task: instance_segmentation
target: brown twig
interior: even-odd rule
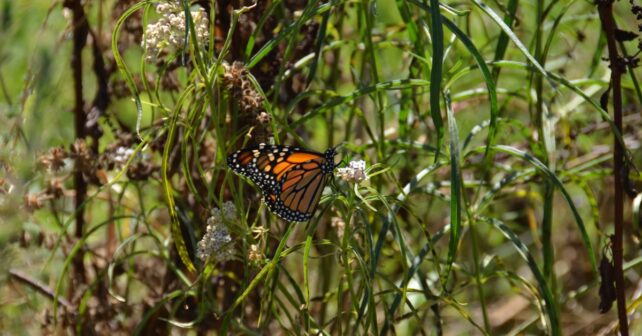
[[[98,151],[98,139],[102,135],[102,131],[98,123],[98,119],[103,116],[110,102],[108,83],[110,75],[113,71],[113,67],[108,68],[103,57],[103,52],[99,42],[100,36],[95,34],[88,26],[88,33],[92,38],[93,42],[91,46],[94,63],[92,68],[96,78],[97,90],[90,109],[86,115],[85,128],[85,134],[94,138],[93,149],[96,154]]]
[[[614,140],[614,164],[613,168],[614,178],[614,234],[611,239],[614,264],[617,306],[620,332],[623,336],[629,336],[626,306],[626,300],[624,288],[624,279],[622,266],[623,262],[623,221],[624,199],[624,180],[622,175],[625,170],[624,151],[619,141]],[[614,115],[614,122],[617,129],[621,134],[622,128],[622,105],[621,76],[624,70],[617,48],[616,32],[617,26],[613,16],[613,0],[598,0],[596,2],[600,19],[607,41],[607,46],[611,71],[611,82],[613,97],[612,103]]]
[[[74,119],[76,139],[85,139],[86,135],[86,123],[87,117],[84,109],[83,94],[82,95],[83,87],[82,79],[83,75],[82,56],[82,51],[85,46],[89,29],[83,6],[80,0],[64,0],[64,7],[69,8],[73,14],[73,48],[71,62],[71,66],[73,75],[75,99],[74,104]],[[77,159],[74,174],[74,184],[76,192],[75,199],[75,219],[76,223],[75,232],[75,236],[78,240],[82,238],[85,224],[83,204],[85,200],[87,189],[87,185]],[[85,283],[85,271],[82,257],[82,253],[78,253],[74,260],[74,279],[70,282],[73,284],[75,280]],[[70,291],[73,294],[73,285]]]
[[[57,300],[60,305],[64,307],[69,311],[73,311],[75,309],[73,305],[63,297],[61,296],[56,297],[55,292],[41,282],[37,280],[32,278],[25,274],[17,270],[9,270],[9,275],[15,280],[30,287],[52,300]]]

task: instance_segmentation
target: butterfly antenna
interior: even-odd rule
[[[348,144],[344,141],[342,141],[342,142],[335,146],[334,149],[338,151],[340,149],[346,146]]]
[[[332,148],[336,154],[334,155],[338,154],[339,150],[347,145],[348,144],[344,141]],[[337,167],[338,167],[342,165],[345,165],[346,163],[345,159],[342,159],[339,163],[334,166]]]

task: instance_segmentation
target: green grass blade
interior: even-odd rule
[[[512,155],[526,161],[534,166],[538,170],[543,173],[545,177],[554,183],[563,195],[573,214],[574,218],[579,230],[594,272],[597,274],[597,265],[596,260],[590,239],[583,220],[570,195],[564,185],[554,172],[551,171],[546,165],[530,154],[509,146],[497,145],[494,149],[500,152]]]
[[[287,255],[287,251],[283,251],[285,247],[287,241],[294,228],[296,225],[293,223],[289,223],[287,230],[283,235],[280,242],[275,251],[274,256],[270,262],[259,271],[259,272],[245,289],[237,298],[227,312],[228,314],[235,310],[238,305],[245,300],[250,293],[259,283],[262,279],[274,270],[281,259]]]
[[[337,96],[332,98],[327,102],[302,116],[290,124],[290,128],[296,128],[315,116],[332,108],[355,100],[360,97],[382,90],[398,90],[413,87],[421,87],[430,85],[430,82],[422,79],[404,79],[400,80],[394,80],[378,83],[374,85],[359,89],[354,91],[350,94],[345,96]]]
[[[440,109],[441,83],[443,77],[442,70],[443,66],[444,44],[444,40],[442,22],[442,17],[439,11],[439,0],[429,0],[432,7],[430,11],[431,15],[432,51],[432,61],[430,75],[430,109],[432,119],[437,132],[437,145],[436,143],[437,152],[435,156],[435,162],[438,160],[442,142],[445,131],[444,132],[443,122]]]
[[[509,38],[516,46],[520,51],[529,61],[535,69],[543,75],[549,82],[552,87],[555,87],[554,83],[550,79],[546,71],[539,63],[530,53],[517,36],[511,29],[488,5],[483,2],[479,0],[473,0],[476,6],[489,16],[501,29]]]
[[[152,2],[148,1],[142,1],[132,6],[119,18],[114,27],[111,43],[112,51],[116,63],[119,70],[123,75],[126,83],[134,98],[136,106],[137,114],[136,131],[140,139],[141,138],[140,131],[140,123],[142,119],[142,105],[136,84],[135,84],[132,73],[130,72],[121,55],[118,46],[118,42],[119,40],[121,27],[124,23],[126,19],[139,10]]]
[[[495,143],[495,139],[497,132],[497,120],[499,117],[499,110],[497,100],[496,86],[492,75],[483,57],[469,37],[451,21],[442,15],[443,23],[464,45],[468,51],[475,60],[484,78],[488,95],[490,106],[490,121],[487,142],[487,149],[485,154],[488,160],[490,156],[489,150]],[[430,7],[428,7],[416,0],[409,0],[415,5],[424,10],[432,12]]]
[[[533,257],[526,246],[513,231],[500,221],[493,218],[480,218],[495,226],[506,238],[510,240],[522,258],[527,262],[528,266],[535,277],[539,288],[540,294],[545,302],[545,307],[550,324],[549,328],[552,335],[561,335],[561,328],[558,315],[555,309],[555,305],[553,297],[546,280]]]
[[[183,237],[181,226],[178,216],[174,199],[174,193],[168,173],[169,167],[170,154],[174,147],[175,135],[177,132],[179,119],[182,103],[191,93],[194,87],[190,86],[183,93],[177,103],[174,113],[170,123],[167,139],[164,147],[161,168],[161,174],[166,200],[167,200],[168,208],[172,222],[171,227],[172,237],[178,253],[181,260],[188,270],[195,273],[196,269],[189,256],[186,243]]]
[[[507,34],[503,30],[497,40],[494,58],[493,59],[495,62],[503,59],[508,46],[509,38]],[[504,22],[508,28],[512,27],[516,17],[516,13],[518,6],[519,0],[509,0],[507,7],[507,11],[504,18]],[[498,80],[501,68],[495,67],[493,70],[493,76],[494,82]]]
[[[461,232],[462,194],[463,191],[462,186],[460,159],[459,134],[456,120],[450,105],[449,97],[446,95],[449,137],[450,158],[451,172],[450,180],[451,184],[450,207],[450,237],[446,265],[445,276],[442,280],[443,285],[447,283],[452,266],[455,259],[459,243]]]
[[[327,3],[322,4],[306,12],[294,23],[285,29],[261,48],[255,55],[251,57],[246,67],[250,69],[256,65],[275,48],[278,47],[282,40],[299,31],[302,24],[308,21],[313,17],[319,14],[322,14],[330,10],[340,2],[335,0],[333,0]]]

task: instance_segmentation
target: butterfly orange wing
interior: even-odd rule
[[[333,148],[329,149],[325,154],[318,153],[294,147],[261,144],[257,147],[243,149],[234,153],[228,157],[228,164],[235,172],[248,178],[260,188],[264,196],[264,201],[270,210],[285,220],[294,221],[308,221],[314,213],[319,202],[321,194],[331,175],[334,168],[334,158],[335,152]]]

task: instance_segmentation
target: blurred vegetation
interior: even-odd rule
[[[642,331],[638,309],[642,294],[640,242],[640,142],[642,137],[638,59],[642,11],[633,0],[613,3],[620,60],[615,63],[622,75],[623,129],[617,133],[611,105],[616,106],[606,42],[596,4],[588,1],[535,0],[473,1],[402,0],[394,1],[232,1],[228,0],[168,1],[106,0],[22,1],[0,0],[0,159],[0,329],[9,334],[69,333],[86,334],[393,334],[457,335],[466,334],[614,334],[618,327],[617,309],[609,309],[618,265],[610,248],[618,211],[617,195],[624,195],[624,290],[632,335]],[[300,146],[321,152],[338,145],[341,167],[351,160],[366,160],[369,179],[357,184],[336,178],[326,189],[312,221],[287,224],[264,206],[258,189],[232,173],[225,164],[228,153],[263,142]],[[231,240],[225,249],[202,259],[202,237],[218,229]],[[616,141],[626,146],[623,163],[613,154]]]

